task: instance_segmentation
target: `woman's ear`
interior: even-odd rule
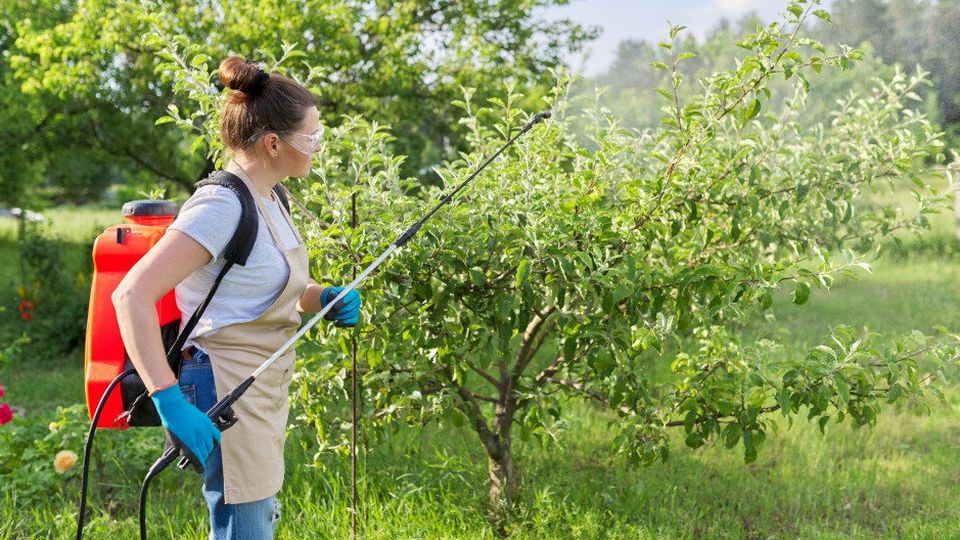
[[[276,133],[270,132],[261,137],[261,146],[268,156],[275,158],[278,156],[279,148],[279,137]]]

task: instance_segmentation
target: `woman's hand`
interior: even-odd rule
[[[175,384],[169,387],[154,392],[151,397],[163,425],[185,448],[202,467],[213,449],[221,440],[221,432],[205,414],[187,400],[180,389],[179,385]]]
[[[359,313],[362,303],[361,297],[358,291],[353,289],[331,309],[323,318],[335,321],[336,326],[345,327],[352,327],[356,325],[358,321]],[[321,291],[320,298],[321,309],[324,307],[342,291],[345,287],[326,287]]]

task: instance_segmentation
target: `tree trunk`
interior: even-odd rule
[[[483,445],[488,457],[490,520],[499,535],[508,534],[507,526],[519,495],[520,481],[519,469],[514,464],[512,449],[512,427],[519,403],[513,391],[513,380],[503,368],[499,382],[487,375],[489,381],[496,383],[498,394],[495,402],[492,426],[485,418],[477,397],[467,388],[454,382],[452,374],[448,369],[447,378],[453,383],[459,398],[460,409],[465,413]]]
[[[512,452],[509,448],[497,457],[490,456],[488,460],[489,484],[489,495],[492,521],[499,527],[503,527],[509,519],[519,488],[519,481],[518,472],[514,466]]]
[[[497,404],[495,409],[494,428],[499,443],[497,452],[488,453],[489,497],[491,508],[491,519],[499,533],[505,533],[505,527],[512,513],[519,494],[520,483],[519,472],[514,463],[512,449],[512,437],[511,430],[516,409],[516,402],[507,395],[501,395],[501,402]]]

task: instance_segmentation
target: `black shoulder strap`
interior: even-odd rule
[[[240,220],[231,239],[225,247],[223,255],[225,260],[244,266],[255,242],[258,230],[258,214],[255,201],[245,183],[237,176],[226,171],[215,171],[206,178],[195,185],[199,188],[208,185],[217,185],[229,188],[237,195],[241,205],[241,213]]]
[[[276,195],[278,199],[286,210],[289,215],[290,212],[290,206],[288,196],[286,191],[284,187],[279,183],[274,186],[273,190]]]

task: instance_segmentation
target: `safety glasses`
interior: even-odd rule
[[[296,133],[289,133],[282,137],[290,145],[300,152],[308,156],[313,156],[319,148],[324,132],[324,127],[320,126],[318,130],[310,134]],[[303,142],[299,144],[287,137],[294,137]]]

